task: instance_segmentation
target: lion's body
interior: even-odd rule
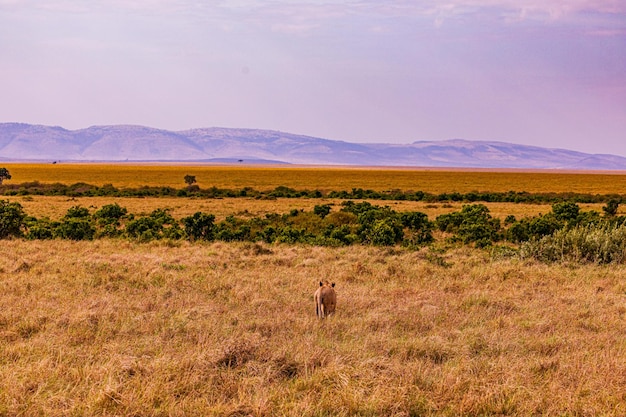
[[[314,299],[316,308],[316,313],[318,318],[325,318],[326,316],[334,314],[336,307],[336,293],[334,289],[334,283],[324,282],[326,283],[320,282],[320,286],[317,290],[314,295]]]

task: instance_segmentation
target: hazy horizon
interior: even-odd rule
[[[609,0],[525,1],[522,6],[512,0],[397,1],[384,4],[370,0],[323,2],[283,0],[197,2],[189,0],[82,1],[73,0],[0,0],[0,96],[0,121],[60,126],[71,131],[96,125],[133,124],[176,131],[214,126],[267,129],[356,143],[394,143],[454,139],[494,141],[626,156],[626,3]]]

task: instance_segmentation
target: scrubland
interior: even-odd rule
[[[180,219],[199,211],[214,214],[218,221],[232,215],[247,217],[262,217],[270,213],[288,213],[292,210],[312,211],[316,205],[330,204],[334,210],[339,210],[344,200],[323,198],[317,199],[286,199],[264,200],[249,198],[198,199],[173,197],[145,198],[123,197],[119,198],[105,197],[30,196],[5,196],[0,199],[19,203],[29,215],[37,217],[47,217],[51,219],[61,219],[71,207],[80,206],[94,211],[114,202],[139,215],[146,215],[157,209],[167,209],[174,218]],[[465,202],[451,202],[433,203],[418,201],[396,201],[368,200],[372,205],[387,206],[398,212],[418,211],[427,214],[431,220],[440,215],[461,210]],[[490,203],[482,203],[488,207],[493,217],[503,220],[510,214],[518,218],[534,216],[552,211],[551,204]],[[603,204],[579,204],[582,211],[602,211]],[[618,215],[626,215],[626,206],[619,206]]]
[[[181,415],[280,416],[474,416],[478,415],[615,416],[626,415],[626,273],[624,265],[547,264],[500,257],[465,246],[440,250],[435,246],[418,250],[357,246],[340,248],[244,243],[197,243],[161,241],[141,244],[126,240],[68,241],[28,241],[17,239],[0,242],[0,415],[112,415],[173,416]],[[312,296],[320,279],[334,280],[338,295],[338,314],[322,322],[315,318]]]

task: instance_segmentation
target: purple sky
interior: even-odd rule
[[[383,2],[379,0],[323,1],[268,0],[264,1],[220,0],[0,0],[0,120],[61,126],[72,129],[104,124],[137,124],[173,130],[210,126],[264,128],[354,142],[407,142],[456,138],[500,141],[626,156],[626,0],[404,0]]]

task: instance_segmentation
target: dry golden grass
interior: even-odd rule
[[[464,193],[473,191],[492,192],[524,191],[533,193],[548,192],[566,192],[600,194],[623,193],[626,188],[626,172],[572,172],[552,171],[530,172],[511,170],[469,170],[410,168],[397,168],[262,166],[108,164],[4,164],[11,173],[13,183],[36,181],[47,183],[59,182],[66,184],[81,182],[97,185],[111,184],[119,188],[144,186],[168,186],[180,188],[185,186],[183,179],[185,175],[195,175],[199,186],[204,188],[213,187],[238,189],[249,187],[259,190],[269,190],[281,185],[297,189],[318,189],[324,191],[360,188],[380,191],[397,189],[429,192],[433,193],[456,192]]]
[[[613,416],[626,415],[626,286],[624,266],[547,265],[504,259],[489,260],[484,253],[464,248],[441,254],[430,248],[415,252],[367,247],[330,248],[241,244],[136,243],[104,240],[91,242],[3,240],[0,259],[0,415],[137,415],[374,416],[474,416],[478,415]],[[327,278],[337,282],[338,310],[333,318],[320,322],[315,317],[312,295],[319,280]]]
[[[465,248],[442,254],[431,248],[416,252],[367,247],[331,248],[245,244],[137,243],[105,240],[89,242],[10,240],[0,246],[0,415],[256,415],[260,416],[389,415],[461,416],[488,415],[626,415],[626,286],[624,266],[547,265],[504,259],[489,260],[484,253]],[[147,185],[183,187],[183,175],[196,175],[201,187],[273,189],[280,184],[295,188],[334,190],[357,188],[419,190],[434,192],[499,191],[621,193],[626,181],[624,174],[600,174],[442,171],[346,168],[87,165],[7,165],[15,181],[111,183],[118,187]],[[77,204],[94,210],[115,201],[137,215],[168,207],[177,219],[201,211],[215,214],[219,220],[230,214],[256,216],[299,209],[310,211],[316,204],[334,204],[337,210],[341,201],[317,199],[281,199],[79,198],[26,196],[7,198],[21,203],[29,215],[58,219]],[[319,279],[335,280],[339,298],[338,315],[321,323],[315,319],[312,296]],[[423,211],[431,217],[461,209],[462,203],[374,202],[401,211]],[[520,217],[550,212],[550,205],[487,204],[493,215],[501,219],[510,214]],[[583,210],[601,210],[601,205],[583,205]]]

